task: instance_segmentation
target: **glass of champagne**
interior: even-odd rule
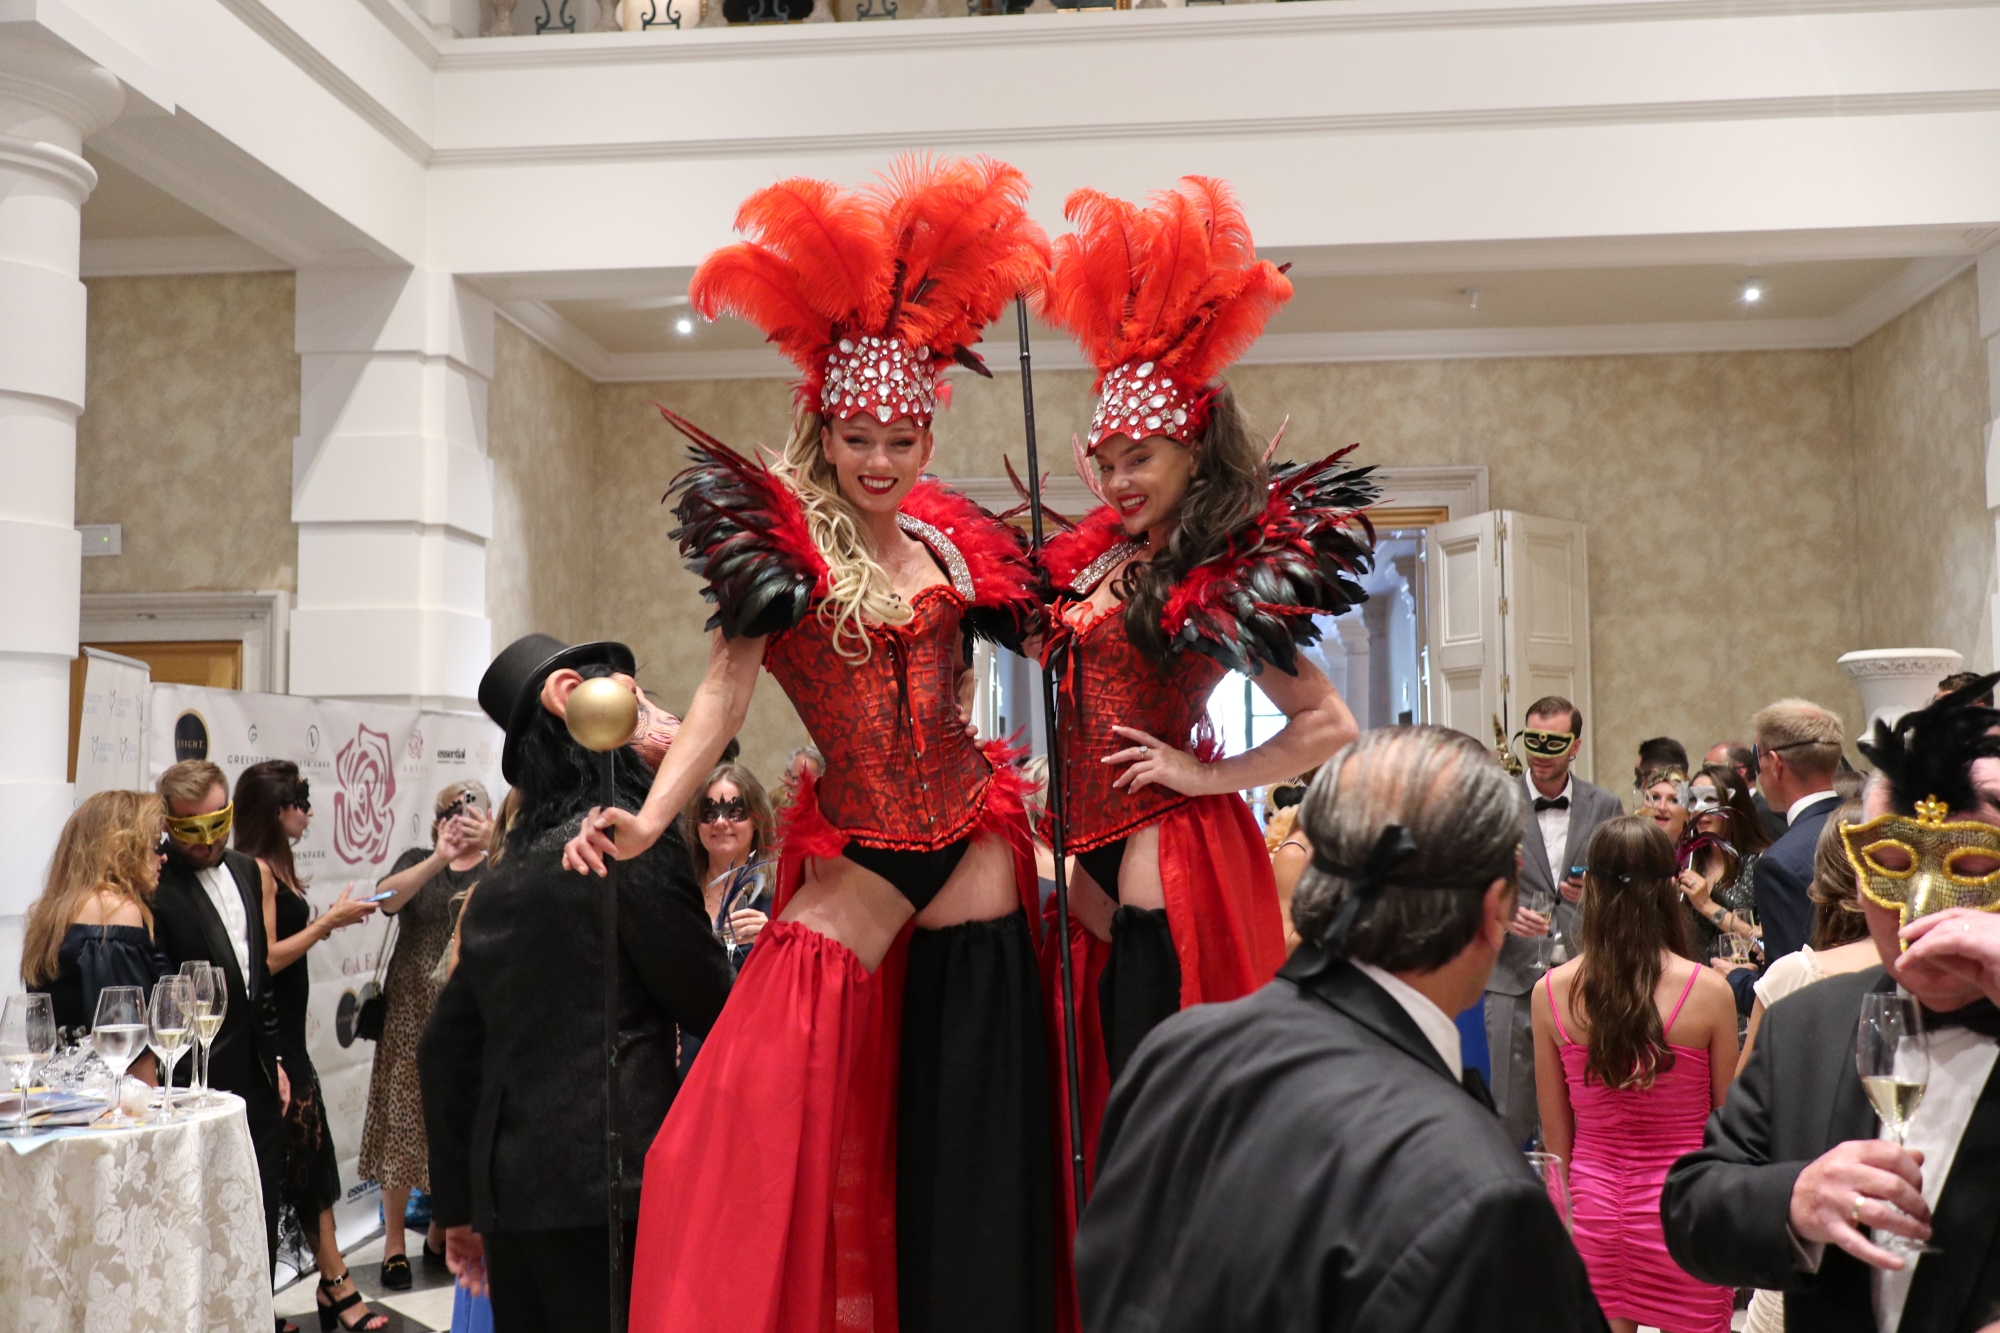
[[[1864,995],[1857,1035],[1857,1067],[1865,1092],[1895,1145],[1902,1148],[1909,1122],[1924,1098],[1929,1072],[1928,1041],[1919,1004],[1913,997],[1894,992],[1877,992]],[[1877,1229],[1875,1242],[1890,1251],[1906,1256],[1939,1251],[1902,1236]]]
[[[198,1049],[194,1066],[197,1094],[190,1099],[190,1106],[203,1107],[215,1104],[208,1085],[208,1062],[210,1048],[220,1030],[226,1010],[226,974],[218,967],[202,961],[190,961],[182,965],[182,975],[189,979],[194,1007],[192,1018]]]
[[[148,1030],[144,990],[136,986],[112,986],[100,991],[92,1028],[93,1049],[111,1072],[111,1104],[103,1120],[110,1127],[125,1127],[139,1123],[122,1113],[123,1083],[126,1070],[144,1048]]]
[[[163,1092],[164,1120],[177,1120],[173,1094],[173,1070],[180,1055],[194,1039],[192,988],[188,979],[177,974],[160,977],[154,986],[149,1006],[149,1043],[160,1069]]]
[[[1567,1231],[1573,1231],[1573,1209],[1563,1159],[1552,1153],[1541,1151],[1531,1151],[1525,1154],[1530,1165],[1542,1181],[1551,1203]]]
[[[17,1134],[27,1134],[28,1094],[37,1073],[54,1054],[57,1039],[51,997],[45,993],[10,994],[0,1015],[0,1061],[4,1061],[20,1099],[15,1128]]]

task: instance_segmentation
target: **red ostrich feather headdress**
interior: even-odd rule
[[[1106,438],[1121,433],[1136,439],[1159,433],[1190,442],[1201,435],[1216,388],[1215,377],[1253,344],[1270,318],[1293,294],[1281,267],[1257,259],[1245,216],[1226,182],[1187,175],[1173,189],[1155,192],[1144,208],[1085,188],[1069,195],[1064,214],[1076,230],[1058,239],[1039,306],[1043,319],[1072,333],[1099,372],[1099,400],[1087,440],[1090,453]]]
[[[917,156],[900,158],[875,182],[856,192],[807,178],[790,178],[753,195],[739,208],[735,229],[751,238],[711,254],[693,276],[689,295],[694,308],[707,319],[730,313],[758,326],[803,372],[796,396],[835,420],[869,413],[885,424],[907,415],[927,425],[948,389],[938,378],[947,361],[990,375],[970,345],[1016,295],[1036,291],[1045,276],[1050,251],[1045,232],[1026,215],[1027,180],[1016,168],[986,157],[938,160]]]

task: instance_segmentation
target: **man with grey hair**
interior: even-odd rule
[[[1294,922],[1304,942],[1273,983],[1236,1002],[1194,1007],[1164,1022],[1141,1044],[1111,1095],[1101,1131],[1098,1183],[1076,1238],[1078,1295],[1085,1329],[1217,1333],[1334,1328],[1555,1331],[1605,1328],[1582,1265],[1543,1187],[1501,1125],[1476,1071],[1463,1070],[1454,1015],[1478,1002],[1516,909],[1523,791],[1472,737],[1434,726],[1371,731],[1324,766],[1302,803],[1299,823],[1316,851],[1294,894]]]

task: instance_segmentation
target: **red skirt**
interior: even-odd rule
[[[1267,984],[1286,960],[1284,932],[1268,850],[1246,803],[1234,793],[1196,798],[1171,810],[1160,823],[1159,860],[1169,927],[1181,970],[1181,1007],[1237,999]],[[1059,938],[1052,903],[1044,929],[1042,979],[1045,988],[1059,1177],[1057,1234],[1066,1242],[1058,1249],[1059,1328],[1078,1328],[1072,1265],[1075,1219],[1074,1174],[1059,992]],[[1099,1130],[1111,1087],[1096,992],[1111,949],[1072,919],[1068,936],[1076,989],[1077,1051],[1081,1085],[1086,1191],[1093,1182]]]
[[[764,930],[647,1156],[633,1266],[630,1329],[635,1333],[890,1333],[897,1328],[896,1223],[896,1107],[904,972],[911,926],[907,926],[872,976],[848,947],[807,927],[775,919]],[[1004,835],[1014,852],[1017,887],[1028,905],[1039,897],[1017,773],[1004,750],[988,750],[997,759],[975,835]],[[846,839],[823,819],[809,785],[802,787],[781,853],[774,912],[781,912],[797,890],[806,857],[838,855]]]

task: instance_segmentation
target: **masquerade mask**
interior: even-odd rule
[[[1681,793],[1681,802],[1693,817],[1721,811],[1722,804],[1719,792],[1713,787],[1702,787],[1686,786]]]
[[[233,822],[233,802],[210,814],[166,818],[165,824],[174,840],[187,844],[207,846],[222,842],[229,836]]]
[[[734,823],[747,821],[750,817],[747,802],[739,796],[720,801],[704,797],[699,808],[699,818],[702,825],[721,819]]]
[[[1567,731],[1559,732],[1534,729],[1525,729],[1518,733],[1523,749],[1532,754],[1547,757],[1561,757],[1577,739],[1575,733]]]
[[[312,808],[309,793],[309,780],[299,779],[290,804],[304,812],[310,813]]]
[[[1977,821],[1946,822],[1947,806],[1933,797],[1917,803],[1914,817],[1890,813],[1859,825],[1846,825],[1840,830],[1846,853],[1857,874],[1861,895],[1878,906],[1898,911],[1901,924],[1953,907],[2000,912],[2000,827]],[[1956,864],[1976,858],[1997,863],[1995,869],[1976,875],[1959,871]]]

